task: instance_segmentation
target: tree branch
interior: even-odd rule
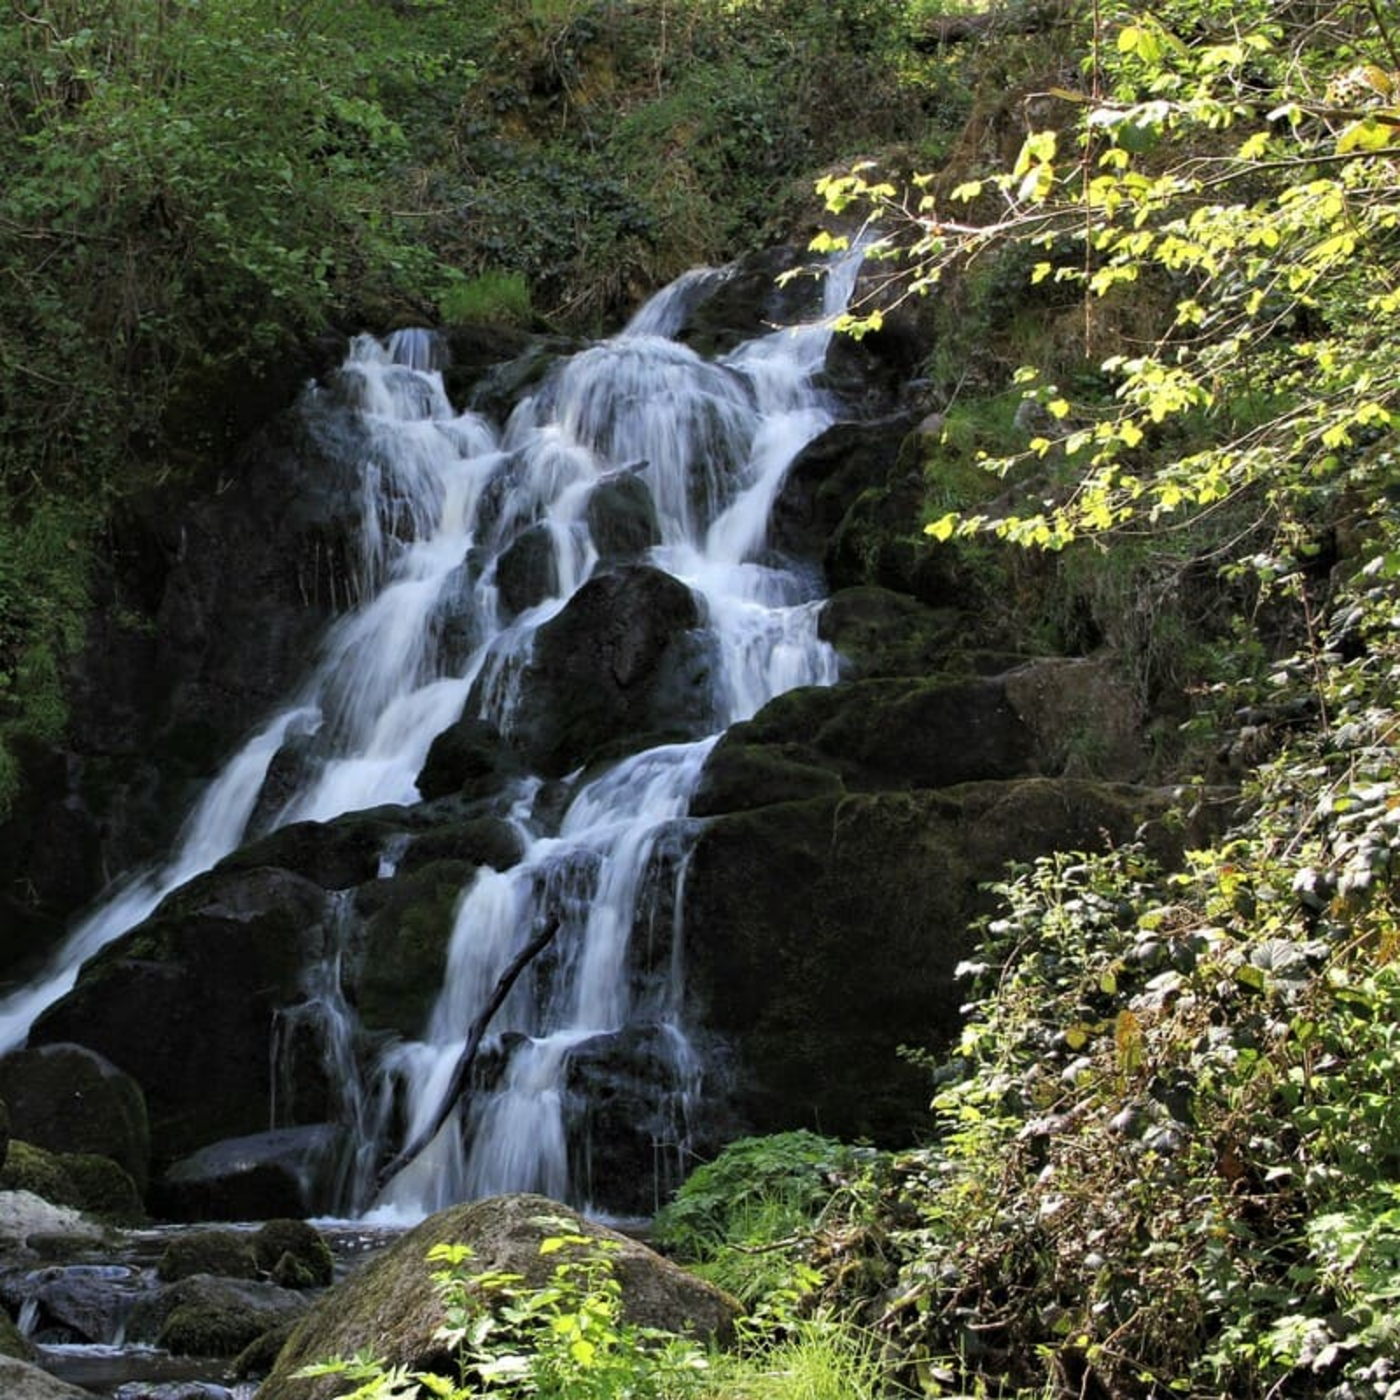
[[[429,1124],[376,1174],[374,1186],[376,1193],[420,1155],[438,1133],[455,1107],[464,1090],[486,1029],[523,971],[557,934],[562,923],[557,915],[547,923],[544,929],[520,950],[500,975],[490,997],[469,1028],[463,1048],[437,1110]]]

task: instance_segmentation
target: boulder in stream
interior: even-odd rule
[[[524,1275],[524,1287],[537,1287],[548,1278],[558,1258],[540,1256],[541,1240],[565,1231],[613,1242],[627,1321],[706,1339],[727,1340],[740,1308],[732,1298],[645,1247],[542,1196],[513,1194],[453,1207],[431,1216],[344,1283],[322,1297],[292,1335],[258,1394],[260,1400],[326,1400],[349,1387],[342,1377],[298,1378],[295,1373],[305,1365],[366,1350],[388,1365],[455,1375],[455,1365],[436,1334],[446,1319],[441,1296],[432,1280],[427,1254],[437,1244],[467,1244],[473,1252],[472,1271],[503,1270]]]

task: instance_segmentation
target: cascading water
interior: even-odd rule
[[[711,363],[669,337],[714,273],[692,273],[653,300],[621,334],[560,362],[498,432],[484,417],[448,405],[431,335],[405,332],[386,345],[361,337],[330,384],[309,391],[308,410],[353,419],[364,484],[355,606],[331,628],[304,689],[247,744],[212,785],[167,864],[137,876],[74,933],[48,977],[0,1006],[0,1050],[21,1042],[36,1014],[71,986],[81,962],[148,914],[165,894],[220,859],[251,834],[387,803],[411,804],[430,744],[468,708],[510,739],[520,723],[521,687],[540,632],[599,567],[587,506],[597,484],[625,472],[643,483],[655,506],[658,537],[648,561],[688,587],[697,603],[710,677],[689,729],[702,738],[645,750],[573,784],[563,819],[548,827],[533,816],[540,779],[519,779],[502,811],[519,835],[524,856],[509,870],[482,869],[459,898],[443,985],[421,1039],[396,1041],[367,1066],[353,1057],[353,1016],[339,988],[341,960],[354,935],[327,933],[327,959],[306,975],[307,1002],[282,1027],[288,1040],[300,1019],[320,1019],[328,1066],[360,1143],[347,1205],[368,1207],[374,1163],[435,1124],[468,1027],[516,953],[547,925],[558,926],[548,951],[510,993],[489,1027],[495,1078],[443,1122],[431,1145],[385,1187],[379,1205],[409,1215],[498,1190],[532,1190],[585,1200],[587,1143],[571,1067],[601,1044],[629,1036],[649,1044],[653,1133],[676,1144],[701,1068],[681,1021],[679,905],[693,823],[685,813],[716,736],[788,687],[835,681],[836,657],[817,637],[814,581],[764,555],[767,514],[795,455],[832,421],[833,408],[813,385],[830,340],[829,319],[846,305],[859,263],[854,256],[828,271],[822,319],[760,338]],[[540,597],[507,600],[499,564],[528,531],[546,541]],[[631,942],[649,922],[666,924],[664,970],[650,979],[634,975]],[[274,795],[265,781],[275,758],[284,772]]]

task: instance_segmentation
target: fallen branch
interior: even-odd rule
[[[921,52],[935,52],[943,46],[996,35],[1038,33],[1049,29],[1066,16],[1063,6],[1051,4],[1031,4],[1023,9],[995,9],[985,12],[937,16],[922,22],[912,37],[913,48]]]
[[[382,1190],[391,1179],[415,1160],[436,1136],[452,1112],[465,1089],[485,1031],[523,971],[559,932],[560,920],[556,916],[520,950],[500,975],[490,997],[471,1025],[451,1078],[430,1123],[376,1174],[375,1191]]]

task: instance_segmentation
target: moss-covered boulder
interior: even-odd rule
[[[227,1230],[202,1230],[172,1237],[157,1262],[156,1274],[163,1282],[174,1282],[200,1274],[232,1278],[256,1278],[260,1268],[250,1236],[245,1233]]]
[[[364,951],[356,978],[356,996],[361,1024],[370,1031],[390,1030],[407,1039],[421,1035],[444,975],[457,905],[477,866],[458,860],[439,860],[365,890],[360,909],[365,918]]]
[[[128,1227],[140,1226],[146,1223],[147,1218],[142,1195],[133,1179],[121,1165],[110,1158],[92,1153],[63,1153],[56,1159],[75,1190],[72,1204],[97,1219],[110,1224]]]
[[[0,1176],[0,1191],[28,1192],[54,1205],[70,1207],[109,1224],[140,1225],[146,1220],[142,1199],[130,1175],[116,1162],[96,1154],[50,1152],[35,1145],[15,1140]]]
[[[12,1140],[4,1169],[0,1173],[0,1190],[30,1193],[56,1205],[78,1206],[76,1185],[65,1171],[57,1154],[20,1140]]]
[[[262,868],[220,869],[191,882],[166,900],[148,920],[110,945],[85,966],[74,989],[45,1013],[30,1032],[33,1047],[73,1041],[98,1053],[138,1081],[146,1099],[156,1168],[209,1142],[259,1131],[266,1124],[272,1086],[268,1043],[275,1014],[302,998],[301,975],[308,956],[319,950],[329,924],[330,898],[320,885],[285,870]]]
[[[430,800],[458,793],[473,797],[485,796],[498,791],[503,784],[523,771],[519,757],[507,746],[496,725],[468,713],[435,737],[416,782],[424,799]]]
[[[222,872],[268,868],[284,870],[311,881],[327,890],[341,890],[375,879],[384,852],[401,832],[399,826],[386,818],[370,814],[356,813],[327,822],[295,822],[239,848],[219,865]]]
[[[297,1289],[327,1287],[333,1280],[334,1260],[326,1240],[314,1227],[300,1219],[283,1219],[266,1222],[252,1237],[252,1246],[259,1269],[283,1287]]]
[[[10,1120],[7,1107],[4,1101],[0,1098],[0,1170],[4,1166],[10,1138]]]
[[[522,1274],[525,1287],[540,1287],[558,1259],[539,1255],[540,1241],[563,1230],[611,1241],[616,1247],[616,1271],[622,1287],[624,1316],[631,1322],[705,1338],[727,1339],[739,1308],[730,1297],[633,1241],[540,1196],[521,1195],[495,1198],[443,1210],[417,1226],[351,1278],[322,1297],[292,1335],[259,1393],[259,1400],[324,1400],[349,1388],[344,1380],[296,1378],[296,1372],[309,1363],[366,1349],[389,1364],[453,1375],[456,1370],[437,1333],[445,1320],[442,1298],[432,1281],[426,1254],[437,1244],[460,1243],[472,1248],[472,1271],[501,1270]]]
[[[127,1332],[130,1340],[151,1342],[177,1355],[233,1358],[269,1331],[304,1313],[309,1305],[303,1295],[262,1281],[195,1275],[160,1289],[155,1295],[139,1300],[131,1315]]]
[[[148,1179],[150,1147],[146,1105],[139,1085],[102,1055],[82,1045],[57,1043],[12,1052],[0,1060],[0,1095],[9,1104],[11,1128],[17,1137],[55,1152],[91,1153],[114,1159],[143,1190]]]
[[[909,596],[870,584],[841,590],[827,600],[821,610],[818,634],[841,654],[843,674],[847,679],[947,674],[966,666],[985,673],[986,668],[963,660],[963,647],[970,628],[963,610],[952,607],[932,607]]]

